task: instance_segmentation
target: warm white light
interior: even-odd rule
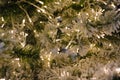
[[[46,13],[45,10],[41,8],[40,10],[44,13]]]
[[[21,59],[18,58],[16,58],[14,59],[19,61]]]
[[[105,67],[104,66],[103,71],[106,73],[104,74],[109,74],[109,70]]]
[[[103,39],[105,35],[105,34],[104,33],[100,35]]]
[[[99,37],[101,36],[97,35],[96,34],[97,38],[101,38]]]
[[[23,48],[25,46],[25,42],[21,42],[23,43],[20,43]]]
[[[49,16],[50,19],[53,19],[51,18],[53,17]]]
[[[43,21],[40,21],[40,23],[43,23]]]
[[[3,24],[2,23],[1,28],[3,28],[5,24]]]
[[[32,23],[31,17],[30,19],[29,17],[29,22]]]
[[[92,49],[95,45],[96,44],[90,44],[90,48]]]
[[[25,23],[25,19],[23,19],[22,21],[23,25]]]
[[[42,6],[45,8],[47,8],[47,6]]]
[[[117,8],[116,7],[113,2],[111,5],[113,8]]]
[[[55,2],[55,4],[59,5],[60,3],[59,2]]]
[[[1,17],[2,21],[5,21],[3,17]]]
[[[90,14],[86,13],[87,16]]]
[[[59,24],[61,23],[57,23],[57,26],[61,25]]]
[[[14,30],[12,30],[10,31],[8,32],[12,34],[14,33]]]
[[[80,30],[79,29],[75,29],[76,32],[80,32]]]
[[[40,60],[44,60],[43,56],[39,57],[42,59]]]
[[[37,12],[41,12],[38,8],[37,11]]]
[[[1,78],[0,80],[5,80],[5,78]]]
[[[24,35],[24,34],[23,30],[21,33],[20,31],[20,35]]]
[[[44,3],[45,2],[39,1],[38,2],[43,5]]]
[[[120,68],[116,68],[115,71],[118,73],[120,73]]]
[[[110,42],[109,46],[112,46]]]

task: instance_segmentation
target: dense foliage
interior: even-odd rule
[[[120,67],[119,60],[120,54],[120,0],[0,0],[0,78],[4,80],[62,80],[120,80]]]

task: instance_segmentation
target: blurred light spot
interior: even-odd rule
[[[57,26],[61,25],[59,24],[61,23],[57,23]]]
[[[1,17],[2,21],[5,21],[3,17]]]
[[[20,43],[22,47],[25,47],[25,42],[22,42]]]
[[[106,73],[104,74],[109,74],[109,72],[107,68],[105,67],[104,66],[103,71]]]
[[[19,61],[20,59],[19,58],[15,58],[15,60]]]
[[[55,2],[55,4],[59,5],[60,3],[59,2]]]
[[[45,2],[39,1],[38,2],[43,5],[44,3]]]
[[[44,13],[46,13],[46,11],[45,10],[41,8],[40,10]]]
[[[90,44],[90,45],[91,50],[94,46],[95,48],[95,44]]]
[[[15,32],[12,30],[9,32],[13,34]]]
[[[110,42],[109,46],[112,46]]]
[[[23,19],[22,21],[23,25],[25,23],[25,19]]]
[[[105,33],[101,34],[101,37],[104,38],[105,34],[103,34]]]
[[[37,12],[41,12],[38,8],[37,11]]]
[[[44,60],[43,56],[40,56],[41,60]]]
[[[120,68],[116,68],[115,71],[118,73],[120,73]]]
[[[96,79],[98,78],[95,77],[91,78],[91,80],[98,80]]]
[[[96,34],[97,38],[101,38],[99,37],[101,36],[97,35]]]
[[[47,8],[47,6],[42,6],[45,8]]]
[[[18,63],[18,66],[21,67],[20,63]]]
[[[5,80],[5,78],[1,78],[0,80]]]
[[[49,16],[50,19],[53,19],[51,18],[53,17]]]
[[[87,16],[90,14],[86,13]]]
[[[2,23],[1,28],[3,28],[5,24],[3,24]]]
[[[113,8],[117,8],[116,7],[113,2],[111,5]]]

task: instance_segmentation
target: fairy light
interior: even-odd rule
[[[103,39],[105,35],[105,34],[104,33],[100,35]]]
[[[42,6],[45,8],[47,8],[47,6]]]
[[[60,3],[59,2],[55,2],[55,4],[59,5]]]
[[[44,13],[46,13],[45,10],[41,8],[40,10]]]
[[[9,32],[13,34],[15,32],[12,30]]]
[[[59,24],[61,23],[57,23],[57,26],[61,25]]]
[[[3,17],[1,17],[1,20],[4,22],[5,21]]]
[[[98,35],[96,35],[99,40],[100,38],[100,36]]]
[[[116,68],[115,70],[119,75],[120,71],[120,68]]]
[[[26,20],[24,18],[22,21],[23,25],[24,24]]]
[[[20,43],[22,47],[25,47],[25,42],[22,42]]]
[[[111,5],[114,9],[115,8],[117,7],[113,4],[115,3],[111,3]]]
[[[107,46],[111,47],[113,45],[111,43]]]
[[[91,50],[94,46],[95,48],[95,44],[90,44],[90,45]]]
[[[20,31],[20,35],[24,35],[24,34],[23,30],[21,33]]]
[[[61,73],[61,77],[67,76],[64,74],[67,72],[64,71],[62,72]]]
[[[3,28],[5,24],[3,24],[2,23],[1,28]]]
[[[44,60],[43,56],[40,56],[41,60],[43,61]]]
[[[0,80],[5,80],[5,78],[1,78]]]
[[[90,14],[86,13],[87,16]]]
[[[50,19],[53,19],[51,18],[53,17],[49,16]]]
[[[40,21],[40,23],[43,23],[43,21]]]
[[[80,32],[80,30],[79,29],[75,29],[76,32]]]
[[[15,60],[19,61],[20,59],[19,58],[15,58]]]
[[[37,12],[41,12],[38,8],[37,11]]]
[[[45,2],[39,1],[38,2],[43,5],[44,3]]]

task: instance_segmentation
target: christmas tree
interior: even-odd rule
[[[0,80],[120,80],[120,49],[120,0],[0,0]]]

